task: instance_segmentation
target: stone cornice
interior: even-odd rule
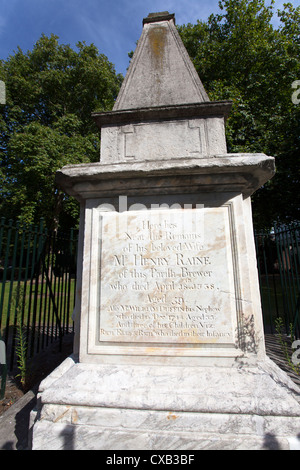
[[[185,119],[218,116],[222,116],[226,120],[230,112],[232,105],[232,101],[218,101],[214,102],[207,102],[187,104],[167,106],[159,106],[155,107],[121,110],[106,112],[95,112],[91,114],[99,129],[104,125],[124,124],[141,122],[178,119]]]
[[[182,159],[166,160],[158,162],[147,161],[113,164],[96,163],[77,165],[67,165],[57,172],[56,177],[57,186],[64,189],[67,193],[79,200],[98,197],[109,197],[123,195],[179,194],[181,193],[222,192],[226,191],[242,193],[246,197],[250,196],[275,174],[275,165],[274,158],[261,154],[225,154],[201,159]]]

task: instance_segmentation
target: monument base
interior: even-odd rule
[[[70,357],[41,383],[38,404],[34,418],[32,450],[68,450],[178,450],[225,449],[229,450],[300,449],[300,390],[288,376],[269,359],[259,363],[254,367],[177,367],[125,365],[107,365],[78,363]]]

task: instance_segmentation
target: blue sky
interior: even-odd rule
[[[168,11],[175,14],[176,24],[196,23],[197,19],[206,20],[211,13],[219,12],[218,0],[0,0],[0,59],[5,59],[16,51],[19,45],[24,52],[32,49],[35,43],[43,33],[47,35],[53,33],[59,36],[60,43],[69,44],[75,48],[75,44],[79,41],[84,41],[88,44],[93,43],[97,46],[100,52],[105,54],[115,66],[117,72],[125,74],[129,63],[128,52],[135,49],[135,44],[141,35],[142,27],[142,19],[151,12]],[[280,8],[286,0],[276,0],[274,8]],[[300,5],[300,0],[291,1],[295,7]]]

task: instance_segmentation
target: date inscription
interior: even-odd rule
[[[236,312],[233,267],[227,207],[190,210],[184,213],[180,210],[139,212],[119,214],[111,213],[101,216],[102,231],[101,248],[101,274],[99,308],[99,342],[162,343],[233,343]],[[110,229],[118,223],[119,231],[110,237]]]

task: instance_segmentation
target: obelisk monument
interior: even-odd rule
[[[81,203],[77,298],[75,317],[76,337],[73,356],[69,358],[40,385],[40,404],[33,430],[33,448],[66,449],[259,449],[277,447],[286,449],[296,447],[300,425],[299,388],[266,356],[265,349],[251,211],[251,195],[274,175],[274,158],[263,154],[228,154],[226,145],[225,127],[232,103],[210,101],[176,30],[174,15],[164,12],[149,15],[143,22],[142,33],[113,111],[92,114],[101,133],[101,151],[99,163],[66,166],[57,173],[57,184]]]

